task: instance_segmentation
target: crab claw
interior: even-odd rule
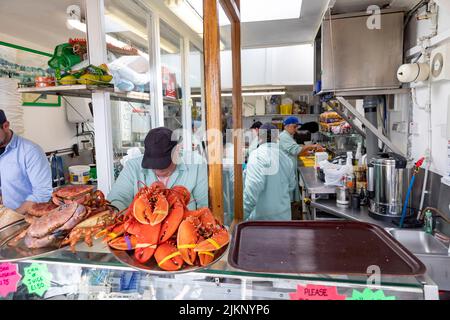
[[[126,251],[135,249],[138,243],[138,240],[136,236],[132,235],[126,235],[119,237],[112,240],[108,243],[109,246],[117,250]]]
[[[159,267],[164,270],[169,271],[176,271],[182,268],[183,264],[183,260],[181,254],[173,243],[167,242],[158,246],[154,255]]]
[[[214,232],[212,237],[208,238],[205,240],[199,243],[194,250],[197,252],[210,252],[215,251],[219,249],[228,244],[230,239],[228,231],[224,228],[223,227],[219,229],[220,230]]]
[[[186,220],[180,224],[178,231],[177,238],[177,247],[181,254],[181,256],[186,263],[190,265],[193,265],[196,259],[197,254],[194,249],[198,240],[198,234],[196,228],[190,221]]]

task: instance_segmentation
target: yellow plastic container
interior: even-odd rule
[[[315,156],[300,156],[299,159],[303,164],[304,167],[314,167],[315,165]]]
[[[280,106],[280,113],[283,115],[290,115],[292,114],[293,106],[292,104],[285,104]]]

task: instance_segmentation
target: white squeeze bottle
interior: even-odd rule
[[[361,151],[362,146],[360,142],[358,142],[356,154],[355,153],[355,158],[357,162],[356,166],[357,165],[361,165],[362,154]]]

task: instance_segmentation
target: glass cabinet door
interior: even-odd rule
[[[137,148],[143,153],[143,144],[145,137],[151,128],[150,101],[150,73],[148,28],[147,23],[150,12],[133,1],[105,0],[105,28],[107,47],[108,68],[113,76],[114,89],[115,93],[111,99],[113,136],[113,146],[116,163],[120,168],[119,160],[131,148]]]
[[[163,94],[164,120],[164,126],[172,130],[183,128],[182,121],[182,107],[181,100],[183,96],[182,81],[182,57],[181,52],[182,38],[175,30],[162,20],[160,20],[160,31],[161,63],[162,82]]]

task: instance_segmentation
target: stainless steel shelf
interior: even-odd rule
[[[405,94],[410,92],[410,88],[386,88],[384,89],[377,89],[355,90],[337,90],[333,91],[329,90],[320,92],[315,95],[319,96],[323,95],[332,94],[335,96],[350,97],[361,97],[379,95],[386,95]]]
[[[150,94],[143,92],[126,92],[116,91],[113,85],[104,86],[94,85],[80,85],[65,85],[39,88],[35,87],[26,87],[18,88],[19,93],[43,94],[50,95],[65,96],[85,98],[91,98],[93,92],[110,92],[111,100],[120,101],[124,101],[142,103],[150,103]],[[169,99],[168,103],[172,103],[172,99]]]
[[[320,115],[316,114],[292,114],[288,115],[278,114],[266,114],[264,115],[260,115],[244,116],[244,118],[248,118],[263,117],[288,117],[293,116],[304,117],[308,116],[313,117],[317,117]]]
[[[325,132],[319,131],[320,133],[321,134],[329,138],[344,137],[353,138],[362,136],[358,133],[354,133],[340,134],[334,134],[329,132]]]

